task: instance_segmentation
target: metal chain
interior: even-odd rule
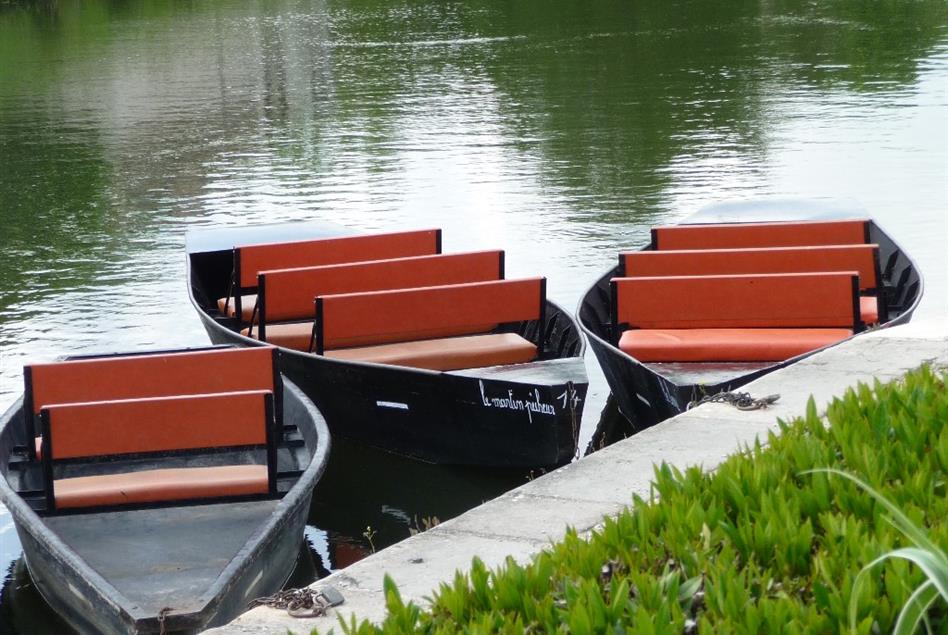
[[[700,399],[689,402],[687,406],[686,410],[690,410],[694,407],[707,403],[727,403],[742,411],[747,411],[760,409],[764,409],[776,402],[780,398],[780,394],[774,394],[759,398],[755,398],[747,392],[729,392],[725,391],[711,395],[706,395]]]
[[[334,601],[319,591],[307,587],[286,589],[271,596],[256,599],[250,604],[250,608],[258,606],[265,606],[276,609],[285,609],[290,616],[300,618],[318,617],[327,615],[327,609],[341,602]]]
[[[159,635],[166,635],[165,619],[167,614],[174,609],[171,607],[164,607],[158,612],[157,618],[159,625]]]

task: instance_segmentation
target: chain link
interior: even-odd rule
[[[729,392],[725,391],[711,395],[706,395],[700,399],[689,402],[687,406],[686,410],[690,410],[694,407],[707,403],[727,403],[742,411],[748,411],[766,408],[779,400],[780,394],[774,394],[759,398],[754,398],[750,393],[744,392]]]
[[[341,603],[341,597],[335,601],[322,592],[306,587],[283,590],[271,596],[256,599],[250,604],[250,608],[258,606],[266,606],[271,608],[285,610],[291,617],[304,618],[326,616],[328,608]]]
[[[158,612],[157,618],[159,625],[159,635],[166,635],[166,630],[165,621],[167,614],[173,610],[173,607],[164,607]]]

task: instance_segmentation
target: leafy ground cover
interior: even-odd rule
[[[657,466],[650,499],[635,499],[634,505],[584,539],[572,532],[524,566],[511,560],[492,571],[475,559],[470,569],[436,591],[426,609],[402,601],[393,581],[385,579],[388,616],[380,626],[353,620],[340,626],[346,633],[521,633],[525,632],[616,633],[836,633],[849,631],[851,599],[858,634],[891,632],[901,610],[916,589],[929,582],[919,567],[904,559],[888,558],[863,575],[853,598],[853,583],[863,568],[887,552],[911,546],[894,523],[885,505],[848,479],[817,469],[832,468],[855,475],[891,502],[943,553],[948,542],[948,389],[948,375],[922,368],[891,384],[862,385],[830,405],[825,426],[811,402],[807,416],[781,425],[780,434],[732,456],[710,475],[694,467],[683,472],[666,465]],[[948,633],[948,606],[936,596],[927,613],[930,632]]]

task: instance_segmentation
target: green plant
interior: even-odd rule
[[[436,590],[427,609],[402,600],[393,581],[386,582],[387,617],[379,626],[355,619],[340,625],[345,633],[519,633],[523,632],[618,633],[825,633],[830,632],[881,633],[919,623],[917,612],[932,632],[948,632],[948,607],[932,598],[924,571],[903,557],[904,532],[892,508],[925,532],[931,544],[943,550],[948,541],[948,393],[945,375],[937,376],[925,367],[892,384],[861,385],[830,405],[824,422],[811,402],[805,417],[780,424],[780,431],[729,458],[710,474],[696,467],[680,470],[664,464],[656,466],[652,492],[584,539],[572,531],[524,565],[510,559],[494,570],[475,559],[470,568]],[[891,508],[856,485],[829,472],[805,472],[826,468],[864,475],[865,484],[890,503]],[[894,554],[885,567],[875,567],[880,554]]]
[[[924,530],[914,523],[894,504],[872,487],[853,475],[839,470],[831,469],[820,469],[808,471],[833,474],[850,480],[880,503],[890,514],[884,518],[916,546],[897,549],[884,553],[865,566],[858,574],[853,584],[849,608],[850,630],[857,633],[858,596],[874,567],[890,559],[900,558],[915,563],[925,574],[927,579],[915,589],[900,612],[893,633],[897,635],[908,635],[915,632],[932,603],[939,597],[948,603],[948,556],[929,538]]]

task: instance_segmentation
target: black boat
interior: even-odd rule
[[[354,348],[330,352],[326,334],[315,317],[313,296],[304,297],[302,321],[287,325],[271,324],[272,295],[277,287],[268,283],[259,303],[251,307],[252,299],[244,294],[257,292],[258,274],[265,267],[244,260],[243,275],[240,266],[240,246],[276,246],[291,241],[272,252],[279,262],[270,268],[306,266],[305,258],[294,256],[295,243],[368,236],[322,222],[192,231],[187,239],[189,295],[213,343],[260,346],[259,333],[265,331],[265,340],[281,346],[282,371],[306,392],[324,414],[333,435],[427,462],[451,465],[553,467],[570,461],[577,452],[580,418],[588,384],[583,361],[584,342],[572,316],[545,297],[545,281],[540,278],[520,281],[503,280],[503,252],[493,261],[500,264],[489,280],[452,286],[490,295],[484,290],[510,282],[540,290],[538,314],[532,319],[498,318],[494,327],[489,326],[465,331],[477,337],[482,333],[527,340],[536,348],[532,361],[442,370],[404,365],[397,360],[380,363],[359,358],[334,358],[333,355],[348,355]],[[427,240],[423,252],[400,252],[373,247],[329,262],[370,265],[396,261],[417,261],[465,255],[441,255],[440,230],[411,233]],[[278,328],[300,327],[297,341],[292,346],[277,339]],[[409,283],[381,285],[422,296],[426,289],[411,288]],[[409,329],[415,326],[399,309],[385,313],[387,320],[401,319]],[[434,329],[419,337],[421,344],[453,340],[425,339],[442,337]],[[327,311],[325,322],[328,324],[330,300],[316,302],[315,311]],[[415,287],[435,288],[415,282]]]
[[[25,393],[0,419],[0,498],[12,515],[32,579],[51,607],[81,633],[191,633],[232,620],[254,600],[279,590],[291,572],[301,546],[313,489],[328,460],[329,433],[320,413],[305,395],[276,371],[276,349],[267,347],[248,357],[249,349],[213,348],[83,357],[25,367]]]
[[[774,243],[755,243],[756,238],[730,245],[706,244],[694,229],[749,227],[755,225],[778,227],[795,223],[844,222],[848,219],[862,220],[856,242],[874,250],[874,271],[862,278],[879,276],[874,289],[863,289],[852,299],[848,332],[811,345],[808,350],[790,350],[789,356],[753,361],[737,359],[710,361],[695,353],[686,361],[671,361],[664,356],[647,353],[635,356],[619,348],[620,339],[630,331],[617,306],[614,279],[631,274],[626,271],[622,254],[618,265],[608,270],[584,295],[578,307],[579,322],[605,374],[619,412],[627,419],[631,433],[683,412],[690,403],[709,395],[734,390],[759,377],[870,328],[887,327],[908,322],[923,293],[923,278],[914,262],[883,229],[858,208],[848,204],[797,200],[763,200],[721,204],[702,209],[671,228],[652,229],[651,242],[637,254],[676,250],[687,255],[709,250],[718,252],[714,270],[672,272],[679,279],[664,278],[668,273],[649,272],[637,279],[655,292],[628,298],[629,304],[643,303],[652,295],[663,295],[672,281],[677,285],[683,277],[693,277],[700,283],[689,292],[708,295],[714,303],[726,302],[724,291],[715,299],[716,288],[727,276],[738,272],[737,251],[803,251],[809,248],[797,245],[828,244],[817,238],[815,243],[783,238]],[[660,230],[674,229],[689,239],[659,242]],[[810,295],[803,302],[812,306],[824,301],[811,285],[804,293]],[[799,271],[837,271],[837,267],[810,265]],[[800,274],[807,286],[821,274]],[[768,298],[768,293],[751,298],[757,305]],[[745,273],[787,271],[778,267]],[[791,278],[793,274],[767,275],[762,277]],[[693,298],[678,299],[679,303],[691,306]],[[679,307],[670,305],[665,310],[672,315]],[[868,318],[866,301],[874,312]],[[771,326],[785,327],[789,324],[777,322]],[[852,275],[854,288],[858,282]]]

